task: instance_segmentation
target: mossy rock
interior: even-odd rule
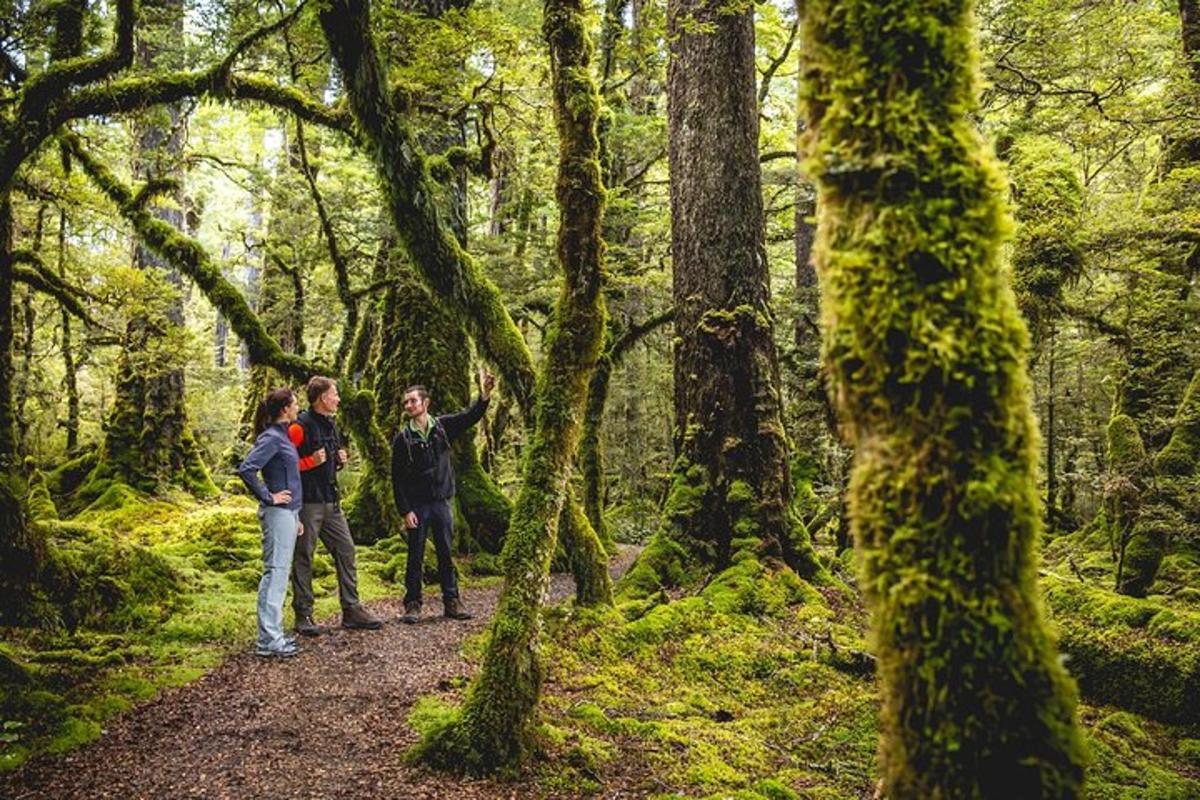
[[[98,450],[94,448],[89,448],[78,456],[65,462],[54,469],[46,473],[47,487],[54,496],[61,499],[73,494],[84,482],[98,461]]]
[[[164,558],[148,548],[118,539],[85,524],[55,522],[49,524],[50,562],[47,568],[47,589],[62,610],[64,622],[70,627],[85,625],[103,630],[124,629],[153,623],[167,617],[183,589],[182,578]]]

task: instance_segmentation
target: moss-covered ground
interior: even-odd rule
[[[876,787],[877,686],[864,638],[866,620],[860,603],[835,590],[813,589],[785,569],[770,567],[745,557],[698,592],[661,594],[605,611],[559,607],[549,611],[545,654],[549,673],[542,705],[541,752],[527,776],[545,797],[603,795],[617,787],[636,796],[660,798],[871,798]],[[1087,797],[1105,799],[1200,797],[1200,727],[1159,722],[1117,706],[1089,703],[1086,693],[1080,711],[1088,752]],[[448,711],[438,700],[419,703],[410,721],[418,730],[437,726]],[[1078,625],[1113,625],[1115,621],[1099,613]],[[476,640],[465,651],[477,660],[482,647]],[[1048,582],[1049,596],[1069,590]],[[830,564],[843,580],[849,576],[841,565]]]
[[[190,682],[221,663],[230,652],[252,647],[255,629],[255,599],[261,571],[261,535],[254,502],[243,496],[227,496],[218,502],[200,504],[184,495],[166,500],[147,498],[116,484],[70,521],[44,521],[54,556],[50,592],[59,611],[43,628],[0,629],[0,771],[13,769],[38,752],[62,752],[99,736],[106,719],[156,695],[163,688]],[[404,544],[393,538],[359,549],[359,592],[365,601],[402,591]],[[327,617],[338,612],[336,576],[325,548],[319,546],[313,570],[317,618]],[[289,606],[284,624],[292,625]]]
[[[656,798],[870,798],[876,783],[877,689],[864,635],[866,620],[860,603],[845,591],[810,587],[787,570],[743,556],[730,570],[700,588],[659,593],[606,610],[579,610],[568,604],[549,610],[543,651],[548,669],[539,730],[542,753],[519,778],[522,793],[562,797],[621,790]],[[253,640],[260,537],[253,501],[238,495],[203,504],[184,498],[158,501],[117,490],[67,521],[46,521],[66,601],[56,628],[0,630],[0,769],[12,769],[36,753],[60,753],[99,736],[107,720],[169,687],[193,681]],[[1081,712],[1089,753],[1088,796],[1094,798],[1200,798],[1200,726],[1195,722],[1198,614],[1178,591],[1137,599],[1118,596],[1102,581],[1082,581],[1067,568],[1057,539],[1047,549],[1041,585],[1071,668],[1083,685]],[[404,545],[394,537],[359,549],[360,590],[368,601],[402,592]],[[318,548],[316,572],[317,616],[337,614],[336,578],[323,548]],[[419,729],[437,724],[445,712],[437,700],[419,702],[410,722]],[[475,663],[483,656],[483,640],[468,639],[463,652]],[[850,571],[824,554],[833,573],[850,583]],[[494,571],[494,559],[477,556],[476,573]],[[498,580],[463,575],[477,587]]]

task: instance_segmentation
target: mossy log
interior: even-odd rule
[[[1194,699],[1200,696],[1200,614],[1171,608],[1157,600],[1126,597],[1106,590],[1050,576],[1042,581],[1050,612],[1060,636],[1060,644],[1068,659],[1067,665],[1085,698],[1098,705],[1114,705],[1166,723],[1193,725],[1200,723],[1200,705]]]
[[[855,449],[849,504],[881,684],[880,774],[883,794],[892,798],[1074,798],[1082,793],[1084,752],[1075,712],[1075,686],[1060,663],[1040,605],[1033,552],[1043,526],[1036,484],[1037,438],[1027,373],[1027,335],[1000,260],[1000,244],[1012,226],[1005,209],[1007,184],[969,116],[977,106],[977,52],[969,0],[935,3],[912,0],[814,0],[803,5],[804,107],[809,126],[807,168],[819,186],[816,257],[823,293],[825,353],[845,430]]]

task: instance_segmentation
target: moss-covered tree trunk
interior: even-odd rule
[[[533,436],[524,458],[521,489],[503,551],[505,581],[479,677],[470,687],[459,718],[425,743],[429,757],[446,767],[484,771],[516,761],[528,752],[543,673],[539,652],[540,614],[575,445],[588,379],[597,359],[603,333],[602,246],[600,232],[604,195],[599,169],[596,129],[599,100],[589,67],[591,50],[582,3],[577,0],[548,0],[544,7],[544,32],[549,43],[555,111],[560,147],[556,194],[560,208],[557,254],[566,278],[546,341],[546,359],[537,387]]]
[[[671,182],[673,297],[675,311],[674,390],[676,463],[674,485],[668,509],[673,537],[707,569],[723,570],[739,548],[748,547],[785,560],[808,576],[816,572],[805,542],[794,545],[787,441],[783,428],[778,360],[774,341],[758,155],[759,116],[755,84],[753,6],[731,7],[706,0],[671,0],[668,5],[671,57],[668,72],[669,163]]]
[[[390,259],[392,283],[385,294],[379,326],[379,356],[375,366],[374,390],[379,402],[379,423],[389,439],[406,421],[402,406],[404,390],[408,385],[421,384],[430,389],[432,414],[447,413],[465,408],[471,400],[470,351],[463,322],[434,299],[398,253]],[[458,543],[470,549],[480,548],[498,554],[513,506],[481,467],[472,431],[453,444],[452,458],[456,479],[456,503],[469,530],[459,531]],[[384,498],[390,502],[390,485]]]
[[[968,116],[976,104],[976,54],[970,1],[930,3],[913,0],[813,0],[804,7],[805,109],[811,128],[808,167],[819,186],[817,260],[824,295],[825,351],[844,425],[856,449],[850,504],[883,696],[880,753],[883,793],[890,798],[1071,798],[1081,795],[1083,751],[1074,711],[1075,693],[1044,620],[1036,581],[1035,553],[1042,524],[1035,477],[1037,439],[1026,369],[1027,336],[1000,264],[1000,243],[1011,225],[1005,212],[1006,183]]]
[[[174,361],[173,345],[166,342],[169,332],[183,327],[182,283],[179,274],[140,242],[135,248],[134,267],[157,273],[176,293],[164,307],[138,310],[127,324],[118,371],[114,405],[107,421],[99,462],[83,492],[98,495],[114,480],[152,493],[172,484],[204,496],[216,494],[187,421],[184,366]],[[145,111],[135,123],[134,176],[144,182],[180,181],[186,122],[180,104],[168,104]],[[142,4],[147,15],[149,32],[138,40],[135,61],[145,69],[180,66],[179,54],[173,54],[164,44],[183,34],[183,5],[179,0],[158,0]],[[182,189],[176,185],[166,203],[153,203],[152,213],[176,229],[184,230]]]
[[[7,189],[0,187],[0,624],[17,624],[25,622],[35,583],[45,555],[44,543],[36,529],[30,524],[25,511],[24,483],[18,462],[16,420],[13,386],[14,365],[13,360],[13,231],[12,208]]]
[[[67,452],[73,455],[77,449],[80,423],[80,401],[70,312],[64,308],[61,312],[61,350],[64,374],[63,382],[67,404],[67,416],[64,422]],[[67,220],[66,211],[60,211],[57,247],[58,269],[59,277],[66,278],[66,240]]]
[[[460,245],[440,213],[435,200],[437,193],[422,149],[386,87],[384,71],[370,28],[370,8],[368,0],[333,0],[319,12],[321,25],[346,84],[349,103],[366,146],[376,165],[394,227],[413,265],[435,297],[442,302],[463,312],[461,316],[481,355],[496,366],[527,420],[536,416],[533,391],[535,375],[531,353],[503,303],[498,290]],[[589,524],[578,531],[581,536],[595,535]],[[585,544],[579,552],[603,552]]]

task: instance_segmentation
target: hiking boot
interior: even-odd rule
[[[298,655],[300,651],[299,647],[293,642],[285,642],[284,646],[277,649],[273,649],[268,647],[257,646],[255,652],[256,656],[264,658],[290,658]]]
[[[465,609],[458,597],[444,600],[444,616],[457,620],[465,620],[472,619],[473,615]]]
[[[370,613],[361,605],[354,605],[343,610],[342,619],[342,627],[349,629],[375,630],[382,627],[382,621]]]
[[[422,610],[422,603],[418,601],[405,602],[405,612],[400,618],[400,622],[408,624],[415,624],[419,622]]]
[[[311,614],[305,614],[296,616],[295,632],[305,636],[316,636],[320,634],[320,629],[314,621]]]

